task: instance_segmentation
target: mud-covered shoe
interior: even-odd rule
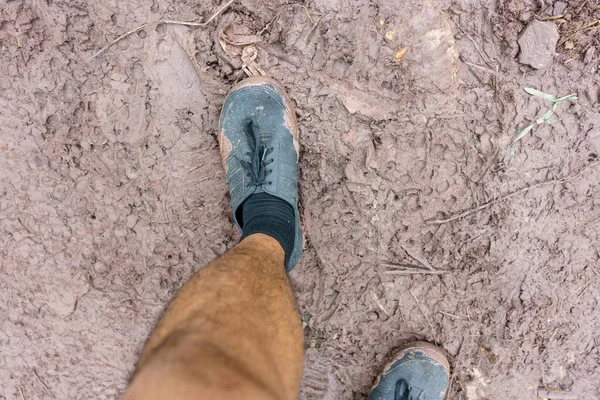
[[[393,356],[391,361],[386,366],[383,372],[378,378],[367,400],[444,400],[449,383],[450,366],[444,351],[437,346],[424,342],[413,342],[403,347]]]
[[[298,203],[298,174],[299,140],[298,129],[293,104],[279,82],[264,76],[254,76],[244,80],[232,88],[225,101],[221,111],[218,136],[221,156],[229,186],[234,220],[241,230],[241,204],[251,195],[257,193],[267,193],[285,201],[292,206],[295,214],[295,235],[294,248],[285,267],[287,271],[291,270],[297,263],[302,251],[302,233],[299,220]]]

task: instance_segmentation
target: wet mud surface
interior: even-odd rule
[[[0,1],[0,367],[0,399],[115,399],[122,393],[147,336],[170,298],[194,273],[237,243],[216,137],[219,111],[229,87],[257,68],[281,81],[297,106],[302,145],[300,207],[306,239],[303,257],[291,277],[305,327],[307,352],[301,399],[365,399],[381,366],[392,349],[413,338],[436,342],[450,354],[453,373],[448,399],[535,399],[538,389],[565,391],[582,399],[600,399],[600,202],[599,3],[595,1],[410,1],[324,0],[295,3],[238,0],[204,28],[157,23],[163,20],[206,21],[222,3],[187,1]],[[534,122],[552,105],[523,91],[528,86],[559,97],[574,93],[579,99],[560,103],[549,124],[541,123],[511,146],[516,131]],[[149,23],[95,57],[91,57],[119,36],[145,23]],[[523,36],[528,26],[538,19],[546,25]]]

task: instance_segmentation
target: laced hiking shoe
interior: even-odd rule
[[[446,355],[440,347],[424,342],[413,342],[400,349],[386,366],[383,372],[378,378],[374,387],[367,400],[444,400],[449,383],[450,367]]]
[[[221,111],[218,136],[221,156],[229,187],[234,219],[238,228],[242,229],[241,218],[241,204],[251,195],[257,193],[266,193],[284,200],[293,207],[295,215],[295,235],[294,248],[285,267],[288,272],[297,264],[302,251],[302,233],[299,220],[298,203],[298,180],[299,134],[293,104],[281,84],[274,79],[263,76],[254,76],[244,80],[232,88],[225,101]]]

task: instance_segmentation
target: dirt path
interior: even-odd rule
[[[600,399],[600,194],[599,13],[599,1],[421,1],[316,0],[301,4],[237,0],[205,28],[158,24],[160,20],[205,21],[222,2],[174,1],[0,0],[0,320],[0,399],[114,399],[122,392],[146,337],[169,299],[195,271],[234,245],[239,237],[231,222],[228,196],[215,135],[220,107],[228,88],[243,76],[242,50],[253,43],[257,56],[253,63],[284,83],[297,105],[303,145],[301,160],[301,209],[306,239],[304,257],[291,275],[306,326],[306,363],[301,399],[365,399],[382,362],[393,348],[411,337],[440,343],[452,357],[453,373],[450,399],[535,399],[538,389],[565,391],[582,399]],[[532,21],[541,19],[559,34],[555,53],[523,57],[519,36]],[[538,118],[550,104],[524,92],[526,86],[559,96],[577,93],[578,101],[560,103],[551,125],[541,123],[514,145],[515,155],[506,151],[516,131]],[[150,23],[94,58],[90,57],[123,33]],[[543,48],[553,35],[533,36],[533,52]],[[435,223],[474,209],[479,210],[445,223]]]

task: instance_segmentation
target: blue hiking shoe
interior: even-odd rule
[[[386,366],[383,372],[379,377],[367,400],[444,400],[449,383],[450,367],[445,353],[440,347],[424,342],[413,342],[400,349]]]
[[[295,214],[295,233],[294,248],[285,267],[288,272],[296,265],[301,255],[303,242],[298,209],[298,177],[299,139],[298,128],[293,104],[281,84],[274,79],[263,76],[254,76],[244,80],[232,88],[227,97],[221,110],[218,137],[222,161],[225,169],[230,192],[233,214],[236,224],[241,230],[241,205],[251,195],[257,193],[266,193],[284,200],[292,206]]]

